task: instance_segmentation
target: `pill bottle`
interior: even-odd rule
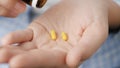
[[[42,8],[45,4],[47,1],[48,0],[23,0],[24,2],[31,6],[35,8]]]

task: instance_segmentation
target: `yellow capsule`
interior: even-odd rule
[[[50,34],[51,32],[51,38],[52,40],[56,40],[57,39],[57,35],[55,31],[56,30],[51,30]]]
[[[65,41],[69,40],[68,39],[68,37],[66,33],[64,32],[62,32],[62,39]]]

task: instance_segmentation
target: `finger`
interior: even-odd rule
[[[20,56],[17,56],[10,60],[10,66],[14,68],[26,68],[24,67],[32,68],[43,67],[41,68],[46,67],[53,67],[51,68],[55,67],[59,66],[57,67],[65,65],[65,58],[66,54],[60,51],[45,50],[41,50],[43,49],[39,50],[33,50],[28,53],[19,55]]]
[[[8,10],[7,9],[0,6],[0,16],[8,16]]]
[[[108,27],[106,26],[102,28],[101,29],[101,25],[95,23],[93,24],[84,31],[86,32],[84,32],[82,37],[80,41],[78,46],[74,47],[68,54],[67,59],[67,64],[72,67],[76,67],[77,66],[92,55],[95,51],[96,53],[96,50],[100,47],[107,37],[108,33]]]
[[[26,9],[26,4],[21,0],[19,0],[16,4],[15,6],[8,10],[10,11],[9,14],[10,15],[14,17],[18,16],[19,14],[24,12]]]
[[[17,43],[26,42],[32,40],[33,34],[33,33],[31,29],[25,29],[27,30],[16,31],[9,34],[4,37],[3,38],[1,41],[2,45],[8,45]]]
[[[4,0],[0,0],[0,6],[4,7],[8,9],[12,8],[18,1],[19,0],[11,0],[13,1],[9,0],[6,0],[2,1]]]
[[[25,50],[15,47],[4,47],[0,48],[0,63],[5,63],[9,62],[9,61],[12,57],[25,52]]]
[[[4,12],[4,14],[0,13],[2,16],[10,17],[14,17],[21,13],[25,11],[26,7],[26,5],[24,4],[25,3],[20,0],[11,0],[13,1],[9,0],[3,0],[5,1],[1,0],[0,1],[0,7],[4,8],[4,10],[5,8],[7,12]],[[3,9],[0,9],[1,12]]]
[[[13,13],[13,12],[8,10],[8,9],[5,8],[0,6],[0,16],[9,17],[15,17],[19,14],[17,13]],[[11,14],[11,12],[12,12],[12,13]]]
[[[25,3],[23,2],[21,1],[23,0],[3,0],[5,1],[1,0],[0,1],[0,6],[1,6],[9,10],[12,9],[14,10],[14,8],[21,11],[22,9],[26,7]]]

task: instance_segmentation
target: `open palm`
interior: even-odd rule
[[[2,42],[5,46],[4,47],[0,49],[0,61],[1,63],[5,62],[9,62],[11,67],[17,68],[26,67],[32,68],[39,67],[58,68],[76,67],[80,64],[85,60],[91,56],[100,46],[105,40],[107,36],[108,31],[107,16],[106,12],[105,10],[101,10],[96,8],[92,4],[88,9],[88,7],[81,7],[84,5],[80,5],[79,7],[74,6],[74,4],[72,1],[68,4],[68,3],[63,1],[50,9],[42,15],[33,21],[27,29],[21,31],[17,31],[9,34],[4,37],[2,41]],[[57,40],[53,40],[51,39],[50,32],[51,30],[55,30],[57,34]],[[62,40],[61,35],[62,31],[63,32],[67,33],[68,37],[68,40],[66,41]],[[15,43],[19,43],[19,46],[8,46]],[[72,7],[68,7],[70,3],[73,4],[73,6]],[[99,5],[98,5],[97,7],[104,7]],[[89,8],[92,8],[91,12],[90,10]],[[64,7],[62,6],[65,5]]]

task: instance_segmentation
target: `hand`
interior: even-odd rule
[[[26,6],[24,2],[21,0],[0,0],[0,16],[11,17],[15,17],[21,13],[25,11]]]
[[[7,45],[0,49],[0,61],[1,63],[5,62],[9,62],[11,67],[15,68],[30,67],[28,68],[42,67],[55,68],[53,67],[62,68],[68,68],[66,67],[74,68],[93,55],[96,51],[106,39],[108,34],[108,11],[107,2],[104,1],[106,0],[75,0],[77,1],[71,0],[68,1],[66,0],[61,1],[61,2],[50,9],[41,16],[39,17],[35,20],[32,23],[27,29],[21,31],[17,31],[9,34],[5,36],[2,40],[2,44],[5,45]],[[51,29],[52,31],[53,29],[56,31],[57,35],[57,40],[55,41],[51,40],[50,33]],[[69,38],[68,41],[63,41],[61,38],[61,32],[63,32],[63,31],[67,33]],[[15,43],[20,43],[20,45],[18,46],[7,46]]]

